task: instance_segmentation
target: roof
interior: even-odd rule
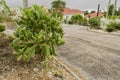
[[[75,9],[65,8],[63,12],[63,14],[69,14],[67,15],[72,14],[82,14],[84,12],[77,9]]]
[[[96,17],[97,15],[96,11],[95,13],[91,13],[85,16],[88,17]],[[99,12],[98,15],[99,17],[103,17],[105,15],[103,13]]]

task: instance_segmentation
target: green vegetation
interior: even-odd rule
[[[64,19],[64,23],[67,24],[77,24],[87,26],[88,24],[88,20],[86,18],[79,14],[76,14],[72,15],[72,16],[69,20],[68,18]]]
[[[112,16],[113,8],[114,8],[114,4],[113,4],[111,5],[110,6],[108,11],[108,15],[111,16]],[[117,11],[115,8],[115,15]]]
[[[120,6],[118,9],[117,15],[120,16]]]
[[[61,13],[63,12],[66,5],[66,3],[64,1],[60,0],[56,0],[51,3],[53,11],[54,10],[56,11],[54,12]]]
[[[89,14],[88,10],[84,12],[84,15],[88,15]]]
[[[110,32],[120,30],[120,23],[113,21],[106,25],[107,27],[106,31]]]
[[[69,24],[74,24],[73,21],[69,20],[68,23]]]
[[[62,12],[63,12],[66,5],[66,3],[64,1],[60,0],[56,0],[51,3],[52,7],[51,6],[51,11],[54,11],[57,15],[55,16],[58,16],[62,21],[63,16]]]
[[[0,6],[1,10],[0,11],[0,15],[3,14],[1,15],[8,16],[6,15],[10,14],[10,10],[8,6],[6,4],[5,0],[0,0]]]
[[[84,26],[88,26],[88,20],[85,18],[83,18],[82,26],[83,25]]]
[[[8,22],[12,20],[11,19],[9,15],[11,14],[11,12],[9,8],[6,4],[5,0],[0,0],[0,23],[4,22]]]
[[[96,13],[96,11],[92,11],[89,13]]]
[[[79,24],[81,25],[83,22],[83,17],[79,14],[75,14],[71,17],[71,21],[74,23]]]
[[[7,22],[12,22],[12,20],[10,16],[0,16],[0,23]]]
[[[64,43],[63,34],[62,25],[61,27],[59,18],[53,16],[56,14],[52,13],[49,15],[47,14],[47,10],[42,7],[42,6],[40,7],[36,5],[35,5],[31,7],[32,8],[22,10],[21,13],[22,13],[22,17],[18,20],[17,19],[17,23],[19,26],[14,34],[16,38],[13,41],[11,45],[15,51],[14,55],[16,56],[17,60],[22,60],[29,61],[30,59],[35,57],[35,55],[39,54],[41,59],[44,60],[48,59],[47,58],[56,54],[55,47],[56,46],[63,45]]]
[[[107,18],[110,19],[115,20],[116,19],[120,19],[120,9],[119,7],[117,11],[116,7],[114,8],[115,5],[113,4],[111,4],[108,10],[108,14]],[[114,15],[113,17],[113,13],[114,11]]]
[[[95,29],[100,29],[101,21],[99,17],[94,17],[89,19],[90,28]]]
[[[4,25],[0,23],[0,32],[3,32],[5,30],[5,26]]]
[[[108,16],[107,19],[115,20],[116,19],[120,19],[120,16],[114,15],[116,16]]]

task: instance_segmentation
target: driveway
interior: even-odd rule
[[[66,41],[66,44],[57,48],[58,56],[59,57],[63,59],[66,63],[71,65],[77,70],[87,79],[85,80],[120,80],[120,35],[118,34],[114,35],[116,34],[102,33],[90,31],[88,31],[86,27],[82,26],[74,26],[72,27],[68,26],[64,27],[66,26],[63,27],[65,35],[64,37]]]

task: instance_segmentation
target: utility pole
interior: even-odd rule
[[[115,14],[116,7],[117,1],[118,0],[115,0],[114,7],[113,6],[112,16],[116,15]]]
[[[98,4],[97,16],[99,16],[99,14],[100,4]]]
[[[106,16],[107,19],[109,12],[108,14],[111,2],[111,0],[109,0],[108,5]]]
[[[28,0],[23,0],[23,4],[24,8],[28,8]]]

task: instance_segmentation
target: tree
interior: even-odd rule
[[[95,13],[97,11],[92,11],[89,13]]]
[[[116,11],[116,8],[117,0],[115,0],[114,7],[113,6],[112,16],[114,16]]]
[[[28,0],[23,0],[23,4],[24,8],[28,8]]]
[[[107,18],[109,14],[110,3],[111,5],[111,0],[109,0],[108,5],[106,16]]]
[[[119,6],[117,13],[118,16],[120,16],[120,8]]]
[[[114,4],[113,4],[111,5],[110,6],[108,11],[108,15],[111,16],[112,16],[113,8],[114,8]]]
[[[88,15],[89,14],[88,10],[84,12],[84,15]]]
[[[51,3],[52,4],[52,8],[55,12],[60,13],[62,13],[63,12],[66,5],[66,3],[64,1],[60,0],[56,0]]]

